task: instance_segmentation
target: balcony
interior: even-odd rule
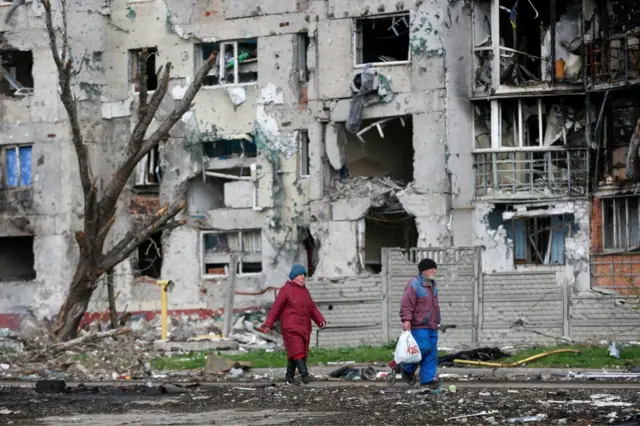
[[[524,199],[550,197],[578,197],[587,195],[588,185],[588,150],[583,148],[575,149],[559,147],[533,147],[531,148],[503,148],[496,150],[484,150],[474,153],[474,160],[476,197],[492,199],[501,198],[520,198]]]

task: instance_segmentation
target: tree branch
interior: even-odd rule
[[[156,232],[173,229],[183,225],[187,221],[183,220],[177,221],[171,221],[175,216],[183,210],[185,206],[185,201],[178,204],[165,205],[159,209],[151,219],[128,232],[102,259],[99,263],[99,268],[103,270],[107,270],[111,269],[130,256],[131,253],[143,242]]]
[[[118,199],[135,168],[145,155],[161,142],[168,139],[170,131],[180,118],[191,108],[193,100],[202,86],[204,81],[217,59],[217,53],[214,52],[200,69],[183,97],[174,108],[172,112],[166,117],[155,132],[144,142],[144,136],[159,106],[167,91],[170,77],[171,63],[167,64],[162,77],[162,82],[154,93],[147,107],[147,113],[142,121],[138,122],[131,136],[129,144],[129,155],[118,168],[107,186],[100,206],[102,212],[111,212],[115,207]]]
[[[136,80],[139,87],[139,99],[138,118],[138,122],[141,122],[146,114],[146,110],[148,98],[148,90],[147,67],[147,62],[150,55],[149,54],[148,48],[144,47],[139,55],[138,74],[136,77]]]

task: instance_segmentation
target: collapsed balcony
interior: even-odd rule
[[[635,0],[595,0],[593,15],[584,17],[588,20],[588,30],[585,35],[585,41],[587,56],[587,70],[589,78],[588,88],[592,90],[598,90],[640,83],[640,7]]]
[[[585,143],[585,112],[578,99],[549,97],[551,98],[525,98],[478,103],[474,104],[474,157],[476,196],[485,197],[515,196],[525,198],[537,198],[543,196],[584,196],[587,192],[589,163],[588,149]]]

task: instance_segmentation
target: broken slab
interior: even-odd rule
[[[333,221],[352,221],[361,219],[365,216],[371,205],[371,201],[370,198],[351,198],[338,200],[332,203]]]
[[[198,341],[182,342],[160,341],[155,341],[153,345],[155,350],[172,351],[195,351],[218,350],[237,350],[239,346],[238,342],[231,340],[221,340],[217,341]]]

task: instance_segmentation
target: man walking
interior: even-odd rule
[[[422,360],[420,364],[420,384],[432,387],[437,387],[439,383],[436,373],[438,361],[438,352],[437,348],[438,330],[441,320],[438,298],[437,284],[435,280],[437,265],[432,259],[422,259],[418,265],[419,274],[408,282],[401,300],[400,315],[404,330],[410,330],[420,349],[422,356]],[[403,365],[402,373],[403,379],[411,384],[418,364]]]

